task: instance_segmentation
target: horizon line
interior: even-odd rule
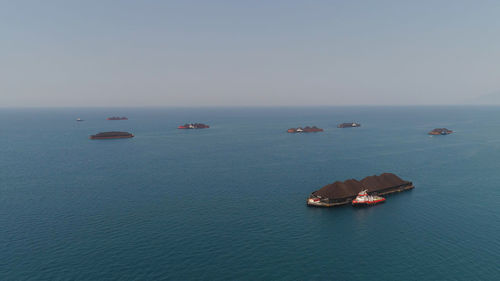
[[[0,106],[0,109],[33,109],[40,108],[38,109],[49,108],[60,109],[69,108],[67,109],[76,108],[305,108],[309,107],[313,108],[324,107],[447,107],[466,106],[477,107],[481,106],[494,107],[500,106],[500,104],[417,104],[413,105],[409,104],[388,105],[379,104],[375,105],[365,104],[353,105],[350,104],[346,105],[134,105],[112,106],[102,105],[76,106],[70,105],[72,106]]]

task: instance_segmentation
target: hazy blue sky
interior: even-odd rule
[[[139,1],[42,1],[0,1],[0,106],[92,106],[267,105],[433,104],[464,103],[478,96],[500,91],[500,1],[295,1],[291,0],[277,1]]]

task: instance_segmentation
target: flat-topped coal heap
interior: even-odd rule
[[[380,195],[389,194],[395,192],[402,191],[414,188],[412,182],[403,180],[394,174],[390,173],[386,173],[379,175],[369,176],[359,181],[354,179],[350,179],[343,182],[339,181],[324,186],[320,189],[312,193],[309,198],[320,198],[326,207],[346,204],[356,197],[359,192],[366,189],[370,194],[375,193]]]

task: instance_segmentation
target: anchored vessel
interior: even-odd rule
[[[130,138],[134,137],[134,135],[130,133],[126,132],[119,132],[113,131],[115,132],[102,132],[95,135],[92,135],[91,134],[90,139],[113,139],[126,138]]]
[[[397,192],[409,190],[415,188],[412,182],[403,180],[394,174],[390,173],[385,173],[380,175],[369,176],[359,181],[354,179],[350,179],[343,182],[338,181],[324,186],[318,190],[311,193],[307,200],[307,205],[311,206],[326,207],[331,207],[349,204],[358,197],[360,191],[366,190],[367,193],[376,193],[381,196]]]
[[[315,126],[310,127],[308,126],[307,126],[303,128],[301,127],[295,128],[291,128],[286,131],[289,133],[299,133],[306,132],[304,133],[315,132],[323,132],[324,130]]]
[[[128,118],[126,117],[120,117],[114,116],[112,117],[108,117],[107,120],[128,120]]]
[[[356,198],[352,201],[352,205],[355,206],[371,206],[379,203],[383,203],[385,200],[385,198],[378,196],[374,195],[370,195],[366,192],[369,190],[364,190],[360,192],[359,192]]]
[[[431,135],[447,135],[453,133],[453,131],[446,128],[436,128],[434,129],[427,134]]]
[[[209,128],[209,125],[208,125],[201,123],[188,123],[190,124],[185,124],[178,127],[178,129],[200,129]]]
[[[353,123],[342,123],[337,126],[339,128],[346,128],[359,127],[362,125],[359,123],[351,122]]]

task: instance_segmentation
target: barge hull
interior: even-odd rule
[[[89,138],[93,140],[106,139],[116,139],[127,138],[131,138],[135,136],[133,135],[129,135],[131,136],[124,136],[108,137],[96,137],[92,136]]]

